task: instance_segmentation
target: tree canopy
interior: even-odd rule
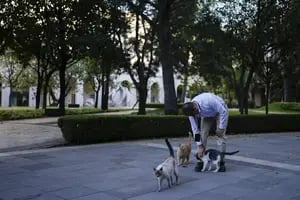
[[[16,68],[30,70],[36,73],[33,77],[38,88],[37,101],[37,109],[39,104],[39,97],[43,90],[45,97],[52,76],[58,75],[60,92],[59,105],[62,113],[64,113],[65,97],[68,91],[68,76],[71,71],[73,77],[80,77],[72,73],[79,73],[78,65],[86,71],[86,76],[79,79],[86,79],[87,76],[99,82],[90,81],[96,93],[102,88],[102,109],[107,109],[111,74],[125,72],[130,76],[139,96],[139,114],[145,114],[145,106],[147,95],[149,78],[155,76],[160,66],[162,68],[165,110],[165,114],[177,114],[177,100],[184,101],[186,94],[191,94],[190,88],[194,89],[193,93],[203,89],[221,94],[228,99],[236,98],[241,113],[247,113],[252,91],[260,89],[264,91],[264,105],[274,100],[296,101],[300,99],[299,85],[300,61],[300,40],[298,35],[300,31],[300,2],[296,0],[263,1],[259,0],[243,0],[239,1],[229,0],[200,1],[194,0],[185,2],[178,0],[106,0],[102,1],[90,0],[35,1],[31,0],[15,1],[1,0],[0,5],[0,54],[7,58],[9,52],[13,52]],[[182,79],[181,97],[177,96],[174,83],[174,78]],[[193,84],[190,77],[198,77],[197,82],[204,85],[188,87]],[[6,74],[1,74],[2,82]]]

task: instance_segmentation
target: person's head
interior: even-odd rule
[[[199,112],[196,103],[192,102],[186,102],[188,103],[184,103],[182,107],[182,113],[187,116],[192,116],[198,113]]]

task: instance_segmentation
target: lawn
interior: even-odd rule
[[[300,114],[300,103],[288,103],[274,102],[276,103],[271,103],[269,106],[269,114]],[[254,109],[249,109],[248,111],[248,115],[265,115],[265,106],[262,107]],[[152,110],[147,110],[147,115],[163,115],[164,113],[163,109],[156,109]],[[229,115],[233,116],[234,115],[240,115],[238,108],[232,108],[230,109],[229,110]],[[179,113],[181,113],[181,110],[179,110]]]

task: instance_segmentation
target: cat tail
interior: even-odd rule
[[[231,152],[223,152],[224,155],[233,155],[239,152],[238,149],[237,151]]]
[[[174,151],[169,141],[168,142],[168,138],[165,138],[165,141],[168,147],[170,153],[170,157],[171,156],[175,158]]]

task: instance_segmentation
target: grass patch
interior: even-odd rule
[[[234,116],[241,115],[238,109],[229,109],[229,116]],[[257,112],[257,111],[253,109],[249,109],[248,111],[248,115],[263,115],[266,113],[262,112]]]
[[[153,110],[147,110],[146,114],[151,116],[152,115],[164,115],[164,110],[162,109],[157,109]],[[229,115],[232,116],[241,115],[238,109],[229,109]],[[265,113],[261,111],[257,112],[256,110],[252,110],[252,109],[248,111],[248,115],[264,115]],[[181,110],[179,110],[179,115],[182,115]]]
[[[290,114],[300,114],[300,103],[294,102],[276,102],[269,104],[269,112],[274,112]],[[265,106],[264,106],[257,109],[259,111],[265,111]]]
[[[288,103],[277,102],[269,104],[269,114],[300,114],[300,103]],[[265,115],[265,106],[255,109],[248,109],[248,115]],[[147,110],[147,115],[164,115],[164,110],[162,109],[155,109],[151,110]],[[229,109],[229,115],[232,116],[241,115],[238,109]],[[179,115],[181,115],[181,109],[179,109]]]

